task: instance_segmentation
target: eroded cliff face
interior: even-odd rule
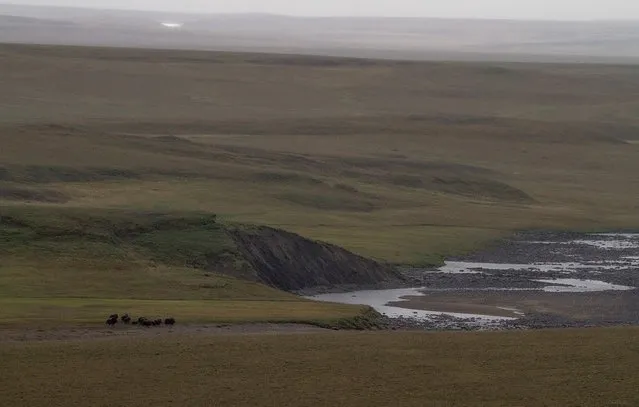
[[[240,253],[255,271],[258,282],[284,290],[293,291],[319,287],[332,287],[342,285],[353,285],[370,286],[395,283],[400,284],[403,279],[399,272],[388,266],[355,254],[337,246],[307,239],[296,234],[267,227],[257,227],[249,229],[233,228],[226,231],[234,240]]]

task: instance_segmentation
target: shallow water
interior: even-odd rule
[[[415,288],[353,291],[355,292],[323,294],[307,297],[319,301],[372,306],[377,311],[389,317],[397,317],[426,319],[434,316],[445,315],[465,319],[477,319],[486,321],[513,320],[514,318],[477,314],[469,314],[449,312],[417,310],[408,309],[397,306],[390,306],[389,303],[401,301],[409,296],[423,296],[425,291],[430,290],[426,287]],[[528,289],[492,288],[469,289],[473,291],[539,291],[561,293],[616,291],[631,290],[635,287],[622,286],[594,280],[564,279],[555,279],[551,280],[531,280],[549,284],[548,286],[536,289],[532,288]],[[512,311],[518,314],[524,315],[515,308],[499,307],[501,309]],[[453,288],[446,291],[458,291]]]
[[[634,289],[634,287],[625,286],[612,284],[600,281],[592,280],[568,279],[555,279],[551,280],[533,280],[539,282],[551,284],[553,285],[545,287],[544,286],[543,291],[548,292],[589,292],[612,291],[625,291]]]
[[[601,233],[599,234],[594,234],[586,235],[582,238],[569,241],[528,241],[527,243],[533,244],[550,245],[586,245],[601,249],[608,250],[639,249],[639,234],[621,233]]]
[[[575,240],[567,244],[581,244],[593,246],[602,249],[610,250],[621,249],[634,249],[639,248],[639,242],[632,240]]]
[[[525,241],[521,243],[536,246],[539,252],[539,245],[548,246],[547,250],[543,249],[540,258],[547,257],[556,261],[536,261],[525,264],[514,263],[466,262],[461,261],[449,262],[437,271],[452,274],[479,274],[487,272],[510,270],[553,272],[569,274],[581,271],[606,271],[624,269],[639,269],[639,234],[623,233],[602,233],[583,235],[577,239],[566,241],[552,240],[532,241]],[[580,246],[587,246],[596,250],[579,251]],[[568,258],[572,261],[566,262],[560,262]],[[547,252],[549,256],[544,256],[543,252]],[[561,249],[563,246],[566,250]]]
[[[639,234],[611,234],[586,235],[571,241],[530,241],[525,243],[536,245],[548,245],[550,254],[559,245],[587,245],[600,250],[602,255],[588,251],[587,255],[566,253],[576,261],[568,262],[536,262],[528,264],[508,263],[491,263],[451,261],[432,273],[463,274],[491,274],[496,277],[502,272],[510,271],[559,273],[569,276],[585,271],[592,274],[611,273],[618,270],[639,269],[639,253],[632,249],[639,249]],[[466,319],[474,319],[485,322],[516,319],[487,315],[465,314],[448,312],[418,311],[387,305],[392,302],[400,302],[408,296],[422,296],[427,288],[355,291],[355,292],[317,295],[310,298],[320,301],[367,305],[390,317],[397,317],[427,319],[442,315]],[[631,290],[636,288],[589,279],[561,278],[559,279],[535,279],[529,281],[549,284],[541,288],[471,288],[459,287],[444,290],[451,291],[467,290],[480,291],[496,290],[501,291],[540,291],[554,293],[576,293]],[[516,308],[500,308],[513,312],[518,315],[524,315]]]
[[[634,240],[639,240],[639,233],[594,233],[596,234],[592,234],[589,236],[604,237],[621,238],[625,239]]]
[[[422,288],[391,289],[383,290],[368,290],[343,293],[338,293],[324,294],[308,297],[309,298],[319,301],[361,305],[366,305],[370,306],[380,313],[393,318],[401,317],[408,318],[428,319],[434,316],[446,315],[458,318],[469,319],[477,319],[486,321],[511,320],[516,318],[510,318],[495,316],[472,314],[415,310],[403,308],[396,306],[389,306],[388,303],[401,301],[408,296],[423,296]]]
[[[529,269],[532,265],[520,264],[512,264],[490,263],[464,262],[446,262],[445,265],[436,270],[436,272],[440,272],[454,274],[482,274],[482,269],[499,270],[508,270],[512,269],[519,270],[524,270]]]
[[[624,267],[639,267],[639,257],[627,256],[619,260],[599,261],[577,262],[565,262],[561,263],[557,262],[524,264],[508,263],[489,263],[467,262],[448,262],[442,267],[432,272],[454,274],[483,274],[487,271],[509,271],[507,270],[523,271],[560,272],[571,273],[580,270],[615,270]]]

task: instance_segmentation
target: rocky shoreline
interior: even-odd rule
[[[491,306],[501,309],[516,309],[522,316],[512,319],[460,318],[448,315],[433,315],[426,318],[403,316],[397,318],[384,316],[382,322],[388,329],[451,330],[508,330],[554,328],[576,328],[618,325],[639,325],[639,288],[639,263],[639,233],[626,232],[591,234],[567,232],[534,232],[519,232],[509,239],[500,241],[485,249],[465,256],[448,259],[446,266],[438,269],[429,269],[405,267],[400,269],[406,280],[406,284],[379,285],[368,287],[335,287],[306,290],[303,295],[384,290],[413,287],[423,287],[420,291],[423,296],[405,297],[389,304],[403,309],[441,311],[447,302],[450,306],[484,309]],[[585,287],[572,286],[573,282],[584,282]],[[626,291],[611,291],[618,287]],[[440,309],[432,309],[434,303]]]
[[[486,323],[478,320],[457,318],[445,315],[435,316],[431,319],[427,320],[422,320],[402,317],[396,318],[382,317],[380,322],[385,329],[396,330],[444,331],[494,331],[517,330],[554,329],[581,328],[590,328],[620,326],[632,326],[638,324],[625,321],[583,321],[567,319],[557,315],[547,314],[532,314],[515,320],[509,321],[495,321],[490,323]]]

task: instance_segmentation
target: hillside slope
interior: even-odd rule
[[[639,173],[638,69],[627,66],[527,64],[427,63],[274,55],[60,47],[0,46],[0,76],[4,92],[0,93],[0,201],[4,204],[171,213],[182,212],[215,213],[235,223],[273,227],[336,245],[366,257],[402,264],[431,264],[468,251],[517,230],[532,228],[572,229],[625,228],[638,226],[639,178],[628,175]]]
[[[0,206],[0,326],[19,326],[42,327],[77,325],[102,325],[107,315],[126,312],[138,316],[173,316],[183,323],[301,322],[326,325],[341,324],[369,313],[368,307],[313,302],[277,288],[308,287],[320,281],[331,284],[345,281],[372,282],[396,278],[390,269],[336,248],[330,248],[293,234],[272,230],[268,235],[254,236],[253,244],[269,248],[276,255],[266,264],[257,264],[257,269],[243,256],[247,249],[239,246],[227,232],[228,226],[217,222],[214,215],[193,213],[166,214],[126,210],[84,210],[68,208]],[[291,264],[287,258],[279,258],[289,253],[279,248],[292,245],[301,247],[317,256],[316,261],[329,265],[341,261],[360,272],[359,279],[339,278],[340,268],[336,271],[305,267],[299,262],[300,269],[278,268],[280,264]],[[272,279],[264,278],[266,269]],[[369,266],[376,272],[365,272]]]
[[[83,281],[82,273],[61,275],[47,284],[34,282],[25,286],[43,295],[77,296],[92,295],[96,284],[101,295],[108,291],[108,284],[116,287],[111,297],[127,296],[126,282],[114,271],[149,260],[155,265],[182,268],[186,278],[190,273],[185,270],[201,270],[259,283],[278,289],[290,291],[313,287],[346,284],[372,285],[384,282],[399,282],[403,278],[390,267],[352,253],[336,246],[310,240],[293,233],[265,227],[229,226],[216,222],[214,214],[167,214],[124,211],[111,211],[97,212],[70,210],[24,209],[6,207],[0,209],[0,250],[6,254],[5,263],[34,251],[47,252],[57,258],[50,263],[66,258],[71,263],[82,260],[103,266],[107,275],[90,282],[84,287],[76,282],[72,290],[66,278]],[[6,275],[0,275],[0,286],[17,294],[26,288],[12,286]],[[200,284],[200,288],[213,288],[216,284]],[[129,276],[127,282],[134,282],[140,276]],[[206,299],[211,294],[200,294]],[[174,289],[177,282],[171,282]]]
[[[249,261],[257,273],[259,281],[267,285],[290,291],[299,290],[311,287],[329,287],[337,285],[373,285],[385,282],[400,282],[403,278],[398,272],[389,267],[350,252],[337,246],[305,239],[293,233],[266,227],[251,229],[231,229],[229,232],[235,241],[244,258]]]

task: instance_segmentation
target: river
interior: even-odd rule
[[[582,297],[573,295],[583,293],[583,301],[592,300],[592,294],[622,292],[635,290],[636,284],[620,284],[619,282],[639,283],[639,234],[626,233],[622,234],[590,234],[568,239],[550,235],[541,240],[537,235],[533,241],[525,236],[510,243],[507,248],[481,254],[468,260],[460,259],[447,262],[441,269],[423,270],[418,275],[424,285],[412,288],[373,290],[323,294],[307,297],[319,301],[366,305],[391,318],[427,319],[443,315],[476,321],[496,321],[517,319],[524,315],[524,309],[538,297],[547,301],[550,295],[557,305],[564,296],[572,295],[570,301],[578,301]],[[486,301],[481,301],[483,297],[499,298],[499,292],[510,293],[514,291],[524,292],[526,301],[499,304],[491,299],[492,309],[496,315],[492,315]],[[434,293],[438,298],[436,310],[427,308]],[[450,303],[450,310],[445,309],[447,295]],[[481,309],[480,313],[459,311]],[[510,311],[511,316],[504,316],[504,310]]]

